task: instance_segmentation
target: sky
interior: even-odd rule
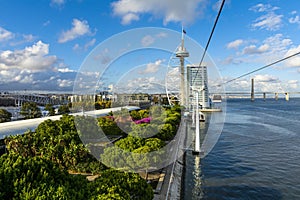
[[[149,81],[153,85],[163,85],[171,79],[163,75],[172,73],[172,56],[180,42],[182,24],[186,33],[186,48],[195,59],[191,59],[186,62],[192,64],[200,60],[214,23],[221,1],[217,0],[112,0],[108,1],[94,0],[0,0],[0,91],[20,90],[65,91],[70,92],[79,88],[88,89],[102,88],[111,84],[121,86],[135,91],[138,86],[150,90]],[[209,82],[211,87],[225,82],[270,63],[300,51],[300,4],[298,0],[266,0],[262,1],[254,0],[226,0],[225,4],[207,52],[205,63],[212,75]],[[284,92],[300,91],[300,55],[225,85],[226,91],[250,91],[250,79],[254,78],[256,91],[279,92]],[[193,43],[200,45],[194,49]]]

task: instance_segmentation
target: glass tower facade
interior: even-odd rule
[[[187,96],[189,108],[191,109],[193,105],[196,105],[196,98],[195,96],[198,92],[198,97],[200,108],[208,108],[210,107],[208,91],[208,83],[207,68],[206,66],[192,65],[187,65],[187,73],[186,71],[187,79]]]

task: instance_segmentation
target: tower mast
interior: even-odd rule
[[[188,57],[189,57],[189,53],[184,46],[184,36],[186,33],[182,25],[182,33],[181,40],[181,44],[178,48],[176,53],[176,57],[180,59],[180,95],[181,105],[186,106],[186,98],[185,75],[185,68],[184,70],[185,58]]]

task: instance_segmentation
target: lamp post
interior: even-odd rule
[[[200,149],[200,125],[199,122],[200,124],[199,120],[200,122],[199,115],[199,104],[198,97],[199,99],[198,93],[199,92],[195,91],[196,99],[196,125],[195,140],[195,153],[199,154],[201,150]]]
[[[200,128],[199,107],[199,94],[198,90],[193,89],[193,91],[195,98],[196,102],[192,104],[196,104],[197,105],[193,105],[193,120],[193,124],[195,124],[195,144],[193,154],[199,154],[201,153],[200,140]],[[194,115],[195,115],[197,116],[194,117]]]

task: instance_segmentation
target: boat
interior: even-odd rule
[[[222,101],[222,96],[220,95],[213,95],[212,100],[211,99],[212,103],[221,103]]]
[[[205,122],[205,117],[204,113],[200,112],[199,113],[199,121],[201,122]]]

